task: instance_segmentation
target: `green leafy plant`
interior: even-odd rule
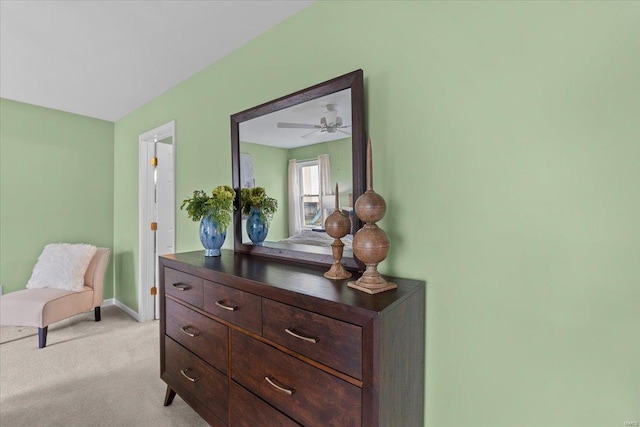
[[[226,230],[232,220],[232,216],[234,208],[233,203],[235,199],[236,193],[234,189],[225,185],[221,185],[212,190],[211,196],[206,193],[202,190],[196,190],[191,198],[184,199],[179,209],[186,209],[188,217],[197,222],[206,217],[210,217],[218,223],[218,231],[222,233]]]
[[[277,211],[278,205],[277,199],[269,197],[263,187],[255,187],[251,188],[241,188],[241,203],[242,205],[241,210],[244,215],[250,215],[252,208],[258,210],[261,219],[269,226],[274,214]]]

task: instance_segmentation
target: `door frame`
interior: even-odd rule
[[[155,272],[154,253],[155,240],[149,225],[154,219],[154,206],[150,199],[149,194],[152,189],[154,167],[151,165],[150,158],[155,156],[155,152],[150,152],[149,142],[162,140],[172,136],[173,154],[173,168],[174,192],[175,190],[176,142],[175,119],[158,127],[139,135],[139,193],[139,217],[138,278],[137,292],[138,300],[138,321],[142,322],[154,319],[154,298],[151,294]],[[175,214],[173,228],[175,234]],[[173,197],[175,201],[175,193]]]

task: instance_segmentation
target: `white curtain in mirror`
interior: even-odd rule
[[[290,159],[288,169],[289,204],[289,236],[296,236],[300,231],[300,221],[297,219],[301,217],[301,210],[299,196],[297,164],[296,159]]]

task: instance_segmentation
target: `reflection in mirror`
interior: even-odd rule
[[[271,223],[268,236],[268,241],[329,246],[332,240],[323,231],[324,220],[335,207],[333,189],[337,181],[340,189],[340,205],[346,210],[351,208],[349,195],[352,191],[351,156],[350,88],[343,91],[260,117],[240,124],[240,168],[242,188],[258,186],[266,188],[270,197],[278,199],[280,208]],[[337,115],[327,120],[326,104],[333,106],[333,113],[343,111],[349,116],[346,120]],[[340,129],[331,131],[320,123],[337,123],[341,124]],[[251,244],[245,230],[243,235],[242,243]],[[350,247],[350,235],[345,240],[346,247]],[[310,127],[316,128],[309,132]]]
[[[296,259],[303,261],[326,264],[332,264],[331,249],[332,238],[325,233],[323,226],[326,218],[336,207],[334,191],[337,182],[340,190],[339,199],[341,209],[353,218],[353,202],[363,191],[364,160],[362,155],[364,143],[362,100],[362,71],[358,70],[340,78],[313,87],[256,108],[232,116],[232,131],[234,155],[234,187],[247,188],[256,186],[265,188],[268,195],[278,200],[279,207],[270,224],[266,241],[257,248],[248,237],[245,225],[246,219],[236,214],[236,251],[247,252]],[[344,237],[346,266],[355,268],[351,246],[353,234]],[[355,218],[352,233],[359,227]],[[341,84],[334,83],[342,78]],[[237,135],[233,134],[237,125]]]

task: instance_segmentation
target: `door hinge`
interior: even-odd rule
[[[153,296],[157,295],[157,287],[154,286],[150,288],[150,294]]]
[[[157,229],[157,222],[151,222],[150,224],[150,228],[152,231],[156,231]]]
[[[150,164],[153,166],[157,166],[158,164],[158,158],[156,157],[152,157],[150,160]]]

